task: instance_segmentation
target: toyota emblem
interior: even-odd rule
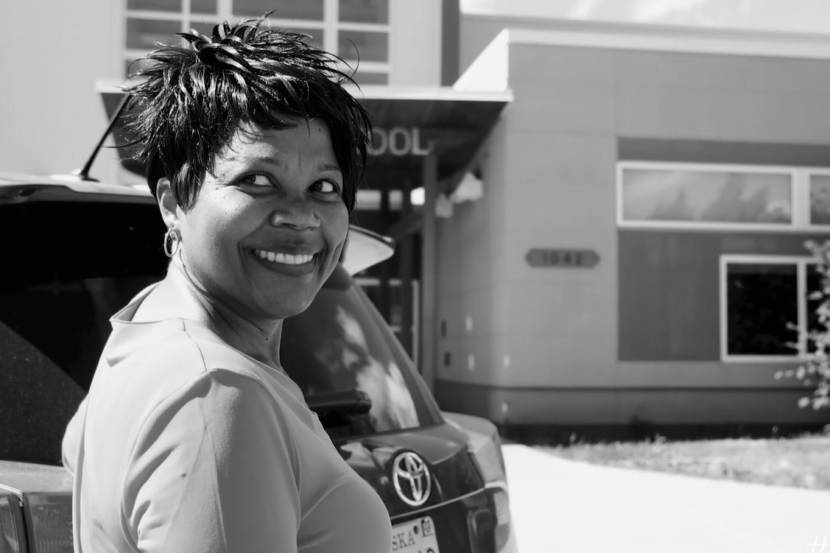
[[[424,504],[429,498],[431,491],[431,477],[425,461],[415,453],[408,450],[397,455],[392,462],[392,478],[395,489],[402,501],[411,507],[418,507]]]

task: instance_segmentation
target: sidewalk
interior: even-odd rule
[[[565,460],[523,445],[507,443],[504,447],[510,490],[512,515],[520,553],[830,553],[830,492],[747,484],[600,466]]]

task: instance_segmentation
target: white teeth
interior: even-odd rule
[[[271,262],[290,265],[298,265],[310,262],[314,256],[313,254],[291,254],[255,249],[254,252],[260,258]]]

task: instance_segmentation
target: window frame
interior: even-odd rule
[[[270,22],[277,28],[285,27],[295,29],[319,30],[323,32],[323,49],[329,52],[338,53],[339,31],[374,32],[386,33],[387,42],[387,58],[386,62],[374,61],[361,61],[344,57],[344,61],[357,71],[357,77],[361,73],[384,74],[388,83],[391,76],[391,23],[343,22],[339,21],[339,0],[323,0],[323,20],[295,19],[271,17]],[[134,19],[180,21],[180,32],[188,32],[195,23],[209,23],[214,24],[226,20],[237,20],[241,18],[233,14],[231,10],[232,0],[217,0],[216,14],[190,13],[191,0],[181,0],[180,10],[164,11],[128,9],[125,4],[122,24],[123,38],[121,43],[123,65],[147,54],[150,50],[126,48],[127,34],[127,20]]]
[[[420,281],[412,278],[410,283],[412,291],[412,326],[410,330],[412,335],[412,360],[416,367],[420,366],[419,363],[420,339]],[[364,290],[369,287],[380,287],[381,281],[380,277],[364,276],[354,276],[353,281]],[[396,277],[388,279],[389,287],[400,287],[402,284],[402,279]],[[388,320],[389,327],[396,335],[402,331],[401,325],[393,324]]]
[[[723,231],[778,232],[784,233],[791,232],[817,231],[830,232],[830,224],[810,224],[810,182],[813,175],[830,176],[830,168],[822,167],[735,164],[638,161],[617,161],[615,183],[616,203],[616,221],[619,228],[641,229]],[[790,191],[791,223],[757,223],[694,221],[662,221],[625,219],[624,214],[624,189],[623,174],[626,169],[663,170],[675,171],[716,172],[788,174],[790,178]]]
[[[807,283],[808,269],[816,265],[816,260],[809,256],[785,255],[732,254],[721,254],[719,260],[719,323],[720,357],[722,362],[731,363],[758,363],[803,362],[815,357],[807,353],[807,328],[808,324]],[[737,264],[754,265],[796,265],[796,275],[797,320],[795,323],[798,329],[797,347],[791,356],[780,355],[732,354],[728,353],[728,326],[727,322],[728,312],[727,284],[728,266]]]

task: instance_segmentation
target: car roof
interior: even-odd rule
[[[11,186],[27,185],[58,186],[66,188],[79,193],[92,193],[102,191],[118,195],[122,195],[146,197],[151,197],[149,190],[144,186],[129,186],[118,184],[102,182],[92,179],[84,180],[73,174],[38,175],[34,174],[9,172],[0,172],[0,189]]]
[[[50,465],[0,460],[0,474],[2,478],[0,485],[0,492],[6,490],[16,494],[25,493],[51,493],[72,491],[72,481],[70,473],[63,467]]]
[[[155,203],[148,190],[142,188],[91,181],[80,180],[72,175],[60,176],[39,176],[9,173],[0,173],[0,204],[7,203],[13,203],[30,200],[45,201],[107,201],[147,203]]]
[[[33,201],[58,202],[115,202],[156,204],[147,186],[127,186],[80,179],[73,175],[36,176],[24,174],[0,173],[0,204],[21,203]],[[342,264],[351,275],[359,272],[391,257],[394,252],[394,245],[391,239],[358,226],[351,225],[348,243]]]

